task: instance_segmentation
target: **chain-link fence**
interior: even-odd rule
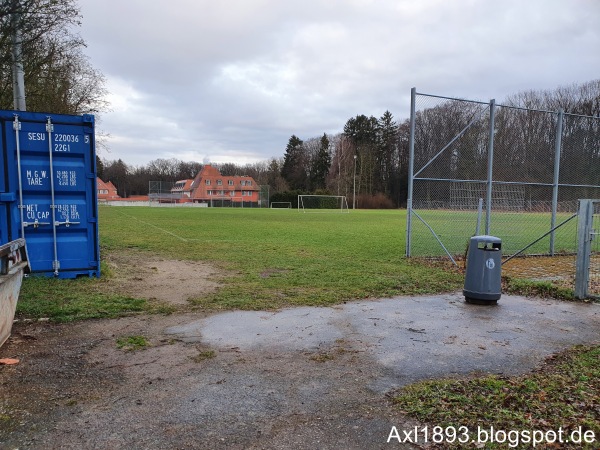
[[[475,234],[491,234],[501,238],[503,255],[575,255],[577,243],[577,200],[581,198],[600,198],[600,118],[568,114],[558,111],[533,110],[495,104],[493,100],[487,103],[422,94],[413,89],[411,107],[411,123],[407,241],[407,256],[446,256],[455,261],[465,254],[469,238]],[[574,261],[572,256],[568,270],[573,271]]]
[[[183,197],[182,189],[176,189],[176,182],[158,181],[149,181],[149,199],[150,203],[158,204],[179,203]]]
[[[582,199],[580,205],[578,231],[578,248],[576,266],[575,289],[575,296],[578,298],[593,297],[591,296],[600,297],[600,200]]]

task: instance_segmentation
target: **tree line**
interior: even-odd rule
[[[510,96],[495,109],[493,181],[521,184],[528,201],[549,201],[555,172],[555,151],[558,138],[560,139],[559,182],[563,187],[559,192],[559,201],[598,196],[600,183],[600,79],[588,82],[545,91],[524,91]],[[433,107],[418,111],[416,115],[415,142],[415,170],[424,169],[418,176],[422,178],[460,180],[486,180],[489,139],[489,105],[457,100],[447,100]],[[442,188],[426,194],[428,201],[447,199],[447,193]],[[559,113],[562,109],[564,113],[561,123],[560,138],[558,133]],[[437,155],[439,151],[460,135],[443,153]],[[435,162],[429,166],[425,165],[435,156]]]
[[[215,164],[224,175],[251,175],[259,184],[269,186],[270,201],[292,201],[300,193],[315,193],[347,196],[350,205],[356,192],[357,207],[397,207],[406,205],[409,149],[409,120],[396,121],[391,112],[385,111],[380,118],[360,114],[347,120],[342,132],[303,139],[294,134],[289,138],[282,157],[247,165]],[[498,181],[533,183],[551,183],[553,178],[557,112],[560,108],[566,112],[562,134],[561,183],[600,186],[600,119],[588,119],[600,116],[600,79],[547,91],[525,91],[509,96],[496,111],[495,155],[499,162],[495,167],[494,179]],[[419,176],[446,179],[485,180],[487,167],[488,129],[487,106],[472,102],[450,100],[417,112],[415,140],[415,167],[421,167],[462,131],[460,139]],[[114,181],[121,194],[146,194],[149,181],[174,181],[193,177],[201,169],[202,164],[158,159],[142,167],[128,167],[121,161],[103,161],[105,177]],[[541,188],[531,187],[533,193]]]
[[[286,147],[284,156],[252,164],[238,165],[232,163],[214,164],[224,176],[245,175],[253,177],[258,185],[267,186],[272,201],[285,201],[290,195],[295,198],[299,193],[317,193],[347,196],[351,200],[355,191],[358,207],[397,207],[405,201],[408,153],[408,121],[401,126],[396,124],[391,113],[387,111],[378,119],[372,116],[358,115],[348,120],[343,132],[332,136],[325,133],[321,136],[303,140],[295,135],[291,136]],[[196,162],[186,162],[176,159],[156,159],[140,167],[129,166],[120,159],[111,161],[98,159],[98,176],[104,180],[114,182],[120,196],[141,195],[147,194],[150,182],[155,181],[173,182],[178,180],[194,178],[203,165]]]
[[[408,154],[408,120],[398,125],[390,111],[385,111],[380,118],[361,114],[347,120],[342,132],[331,136],[325,134],[319,138],[312,138],[304,141],[294,135],[290,137],[285,152],[281,169],[281,175],[287,189],[307,193],[314,192],[348,196],[351,202],[356,195],[357,207],[390,207],[399,206],[405,203]]]

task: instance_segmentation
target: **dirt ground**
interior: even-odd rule
[[[420,448],[413,444],[386,443],[393,426],[402,431],[417,425],[394,408],[386,394],[404,384],[434,376],[461,376],[479,372],[518,374],[540,365],[546,356],[573,344],[599,339],[600,305],[568,304],[548,300],[503,297],[496,308],[467,305],[458,293],[435,297],[410,297],[346,303],[332,308],[299,308],[274,312],[231,312],[216,314],[192,312],[185,307],[185,299],[218,288],[219,272],[205,264],[163,260],[149,260],[134,255],[135,261],[115,258],[109,262],[116,275],[108,288],[177,304],[180,312],[166,316],[146,315],[69,324],[16,322],[12,336],[0,350],[0,358],[19,358],[18,365],[0,366],[0,449],[275,449],[342,448],[347,449]],[[117,338],[141,335],[149,339],[149,347],[134,352],[117,348]],[[133,262],[137,265],[135,277],[124,269]]]
[[[110,280],[106,285],[106,289],[123,294],[141,298],[145,298],[171,304],[181,308],[186,305],[189,298],[198,297],[211,292],[219,287],[219,280],[222,274],[208,264],[201,262],[185,261],[157,258],[149,258],[147,253],[130,249],[126,252],[112,253],[105,258],[111,272]],[[136,269],[132,273],[132,268]]]

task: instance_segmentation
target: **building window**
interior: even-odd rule
[[[218,186],[222,185],[222,180],[221,179],[217,179],[217,185],[220,185]]]
[[[210,179],[207,179],[205,182],[205,183],[207,186],[211,184]]]
[[[208,190],[207,193],[207,195],[211,196],[212,194],[213,196],[213,191],[212,190]]]
[[[232,180],[228,180],[228,184],[229,186],[233,186],[234,185],[234,181]]]
[[[235,191],[230,191],[230,196],[233,197],[235,196]]]
[[[247,186],[251,186],[252,184],[250,180],[247,180],[246,183]]]

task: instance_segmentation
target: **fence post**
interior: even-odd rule
[[[490,235],[491,216],[492,194],[493,158],[494,145],[495,113],[495,99],[491,99],[489,105],[490,109],[489,128],[488,156],[486,202],[486,213],[485,234]]]
[[[560,166],[560,159],[562,140],[562,130],[564,111],[560,108],[558,112],[556,131],[555,145],[553,190],[552,199],[552,208],[551,223],[550,227],[552,231],[550,235],[550,255],[554,256],[555,250],[555,233],[554,229],[556,225],[556,219],[558,203],[559,176]]]
[[[575,282],[575,297],[579,299],[586,298],[588,294],[589,276],[592,237],[593,215],[594,210],[593,205],[593,200],[579,200],[578,228],[577,229],[577,252]]]
[[[416,89],[414,86],[411,90],[410,130],[409,141],[409,156],[408,179],[407,202],[407,221],[406,244],[405,254],[407,258],[411,256],[412,232],[412,209],[413,187],[414,159],[414,143],[415,125],[416,119],[415,115],[416,107]]]

